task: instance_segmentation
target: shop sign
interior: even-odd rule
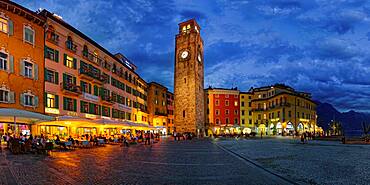
[[[45,108],[45,113],[56,114],[60,114],[60,113],[59,109],[51,108]]]
[[[99,101],[99,97],[94,95],[92,95],[88,93],[83,93],[84,100],[85,99],[92,101],[97,102]]]
[[[309,120],[307,119],[300,118],[299,120],[302,122],[309,122]]]
[[[69,116],[77,116],[79,115],[75,112],[72,112],[68,111],[67,114]]]
[[[269,120],[272,122],[280,121],[279,120],[279,118],[274,118]]]
[[[96,115],[90,114],[85,114],[85,117],[91,119],[96,119],[98,117]]]

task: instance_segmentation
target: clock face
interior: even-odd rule
[[[181,58],[183,59],[185,59],[189,56],[189,52],[185,50],[185,52],[184,50],[181,54]]]
[[[202,58],[200,53],[198,53],[198,57],[197,57],[199,62],[202,62]]]

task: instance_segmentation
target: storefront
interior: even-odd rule
[[[19,135],[21,134],[26,135],[30,135],[33,131],[33,125],[41,121],[53,120],[53,118],[52,117],[37,113],[23,110],[14,109],[0,108],[0,133],[3,134],[12,134]]]

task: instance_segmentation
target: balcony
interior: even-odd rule
[[[101,65],[103,61],[103,60],[96,55],[92,53],[90,53],[87,51],[82,51],[83,57],[84,58],[93,63],[97,64],[97,65],[101,66]]]
[[[76,53],[77,49],[77,45],[72,42],[74,41],[68,40],[64,43],[66,44],[66,48],[71,51],[75,53]]]
[[[76,84],[65,82],[61,82],[63,83],[60,83],[61,88],[64,93],[72,95],[77,95],[77,96],[81,94],[82,94],[81,87],[76,85]]]
[[[79,75],[82,79],[86,79],[87,80],[92,81],[101,85],[105,82],[106,79],[103,77],[102,77],[100,73],[95,71],[90,68],[86,67],[81,67],[79,71]]]
[[[59,34],[58,36],[55,32],[51,31],[47,31],[46,36],[46,40],[55,44],[58,45],[59,39]]]
[[[113,102],[112,96],[107,95],[103,95],[102,94],[101,99],[103,102],[103,103],[110,104],[114,104],[114,100]]]

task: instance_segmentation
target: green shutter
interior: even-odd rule
[[[44,48],[44,58],[46,58],[47,54],[48,48],[46,45]]]
[[[77,69],[77,59],[75,58],[73,58],[73,68],[76,69]]]
[[[47,93],[44,93],[44,104],[46,108],[47,106]]]
[[[102,109],[101,105],[98,105],[98,113],[96,114],[101,115],[101,107]]]
[[[57,95],[55,95],[55,108],[59,109],[59,96]]]
[[[22,59],[20,62],[20,75],[24,76],[24,72],[25,74],[24,69],[24,62]]]
[[[66,97],[63,97],[63,110],[67,110],[67,102],[66,104],[67,100]]]
[[[10,55],[9,71],[10,73],[14,73],[14,56]]]
[[[44,81],[47,81],[47,75],[49,70],[45,68],[44,71]]]
[[[77,100],[75,99],[73,99],[73,104],[75,113],[77,110]]]
[[[55,74],[55,84],[59,84],[59,73],[57,72],[53,73]]]
[[[89,103],[89,111],[87,111],[91,114],[92,114],[94,109],[94,105],[91,103]]]
[[[34,80],[38,80],[38,65],[36,64],[34,64]]]
[[[82,101],[80,101],[80,112],[83,113],[84,112],[83,107],[85,103]]]
[[[13,35],[14,33],[14,28],[13,21],[9,20],[8,21],[8,33],[9,35]]]
[[[55,59],[54,58],[55,62],[59,62],[59,51],[58,50],[54,50],[54,53],[55,57],[54,55]]]
[[[94,85],[94,95],[97,96],[99,95],[99,91],[98,93],[99,89],[98,86]]]
[[[63,84],[65,84],[67,80],[67,76],[64,72],[63,74]]]
[[[64,54],[64,58],[63,63],[66,67],[67,64],[67,54]]]
[[[92,88],[90,83],[89,85],[88,83],[88,93],[91,94],[91,88]]]
[[[76,77],[73,77],[73,84],[76,85]]]

